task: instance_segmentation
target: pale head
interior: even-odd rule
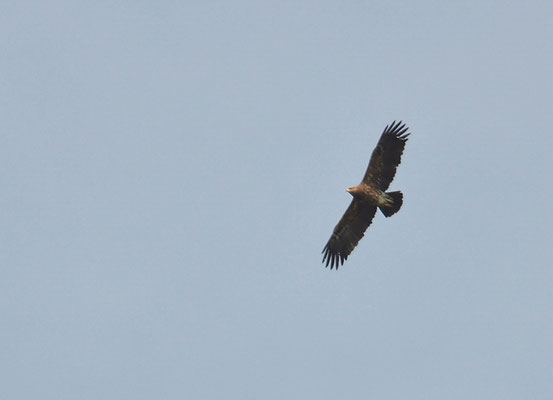
[[[355,197],[361,195],[362,193],[362,189],[358,186],[351,187],[345,190],[353,196]]]

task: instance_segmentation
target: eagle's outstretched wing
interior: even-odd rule
[[[397,122],[394,121],[390,126],[386,126],[376,147],[373,151],[371,157],[369,164],[362,181],[370,186],[376,187],[383,191],[387,190],[395,175],[397,167],[401,163],[401,158],[409,133],[407,133],[408,128],[401,121]]]
[[[371,223],[378,207],[365,204],[359,200],[353,199],[348,208],[334,229],[333,233],[323,250],[323,264],[326,259],[326,267],[330,266],[331,270],[334,267],[339,268],[344,262],[363,236],[365,231]]]

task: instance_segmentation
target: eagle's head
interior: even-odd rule
[[[354,197],[356,197],[361,196],[362,192],[361,187],[360,189],[359,185],[357,186],[351,187],[345,190],[349,193]]]

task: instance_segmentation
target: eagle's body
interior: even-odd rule
[[[352,202],[335,228],[331,237],[323,250],[324,255],[323,261],[332,268],[342,265],[364,234],[365,230],[371,223],[378,207],[387,218],[391,216],[401,209],[403,201],[403,195],[400,191],[392,192],[386,192],[395,175],[397,167],[400,163],[402,154],[408,137],[407,127],[400,122],[395,122],[386,127],[376,147],[373,151],[369,164],[362,181],[359,185],[346,189],[353,197]]]
[[[346,191],[351,194],[354,198],[366,203],[369,205],[387,207],[391,205],[393,201],[389,195],[382,191],[377,188],[371,186],[361,182],[359,185],[349,188]]]

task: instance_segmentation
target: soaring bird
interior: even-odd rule
[[[378,207],[387,218],[398,212],[403,203],[403,195],[401,191],[386,192],[396,173],[397,168],[401,161],[402,154],[409,135],[408,129],[402,121],[394,122],[390,125],[386,126],[375,148],[372,153],[368,167],[360,184],[356,186],[348,188],[347,192],[353,196],[353,200],[336,226],[331,236],[323,250],[323,263],[332,268],[343,264],[363,236],[366,230],[370,225]]]

